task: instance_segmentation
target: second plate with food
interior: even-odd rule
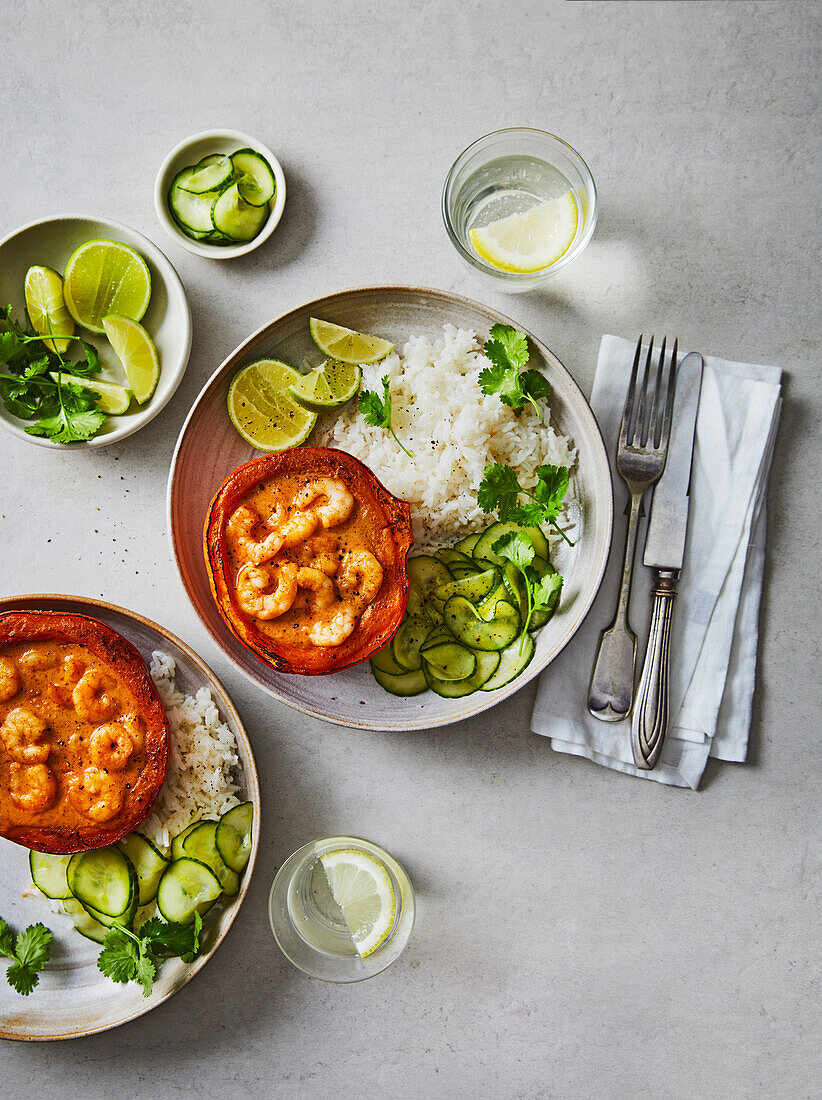
[[[238,368],[262,357],[280,360],[304,371],[324,360],[310,334],[311,317],[384,338],[401,350],[415,336],[427,341],[443,337],[447,325],[449,347],[466,344],[460,353],[465,363],[472,363],[472,332],[482,344],[495,324],[519,326],[497,311],[448,292],[399,285],[346,290],[308,303],[263,326],[234,351],[215,372],[198,397],[181,432],[170,472],[168,498],[172,546],[183,583],[199,616],[230,660],[259,686],[296,709],[342,725],[379,730],[425,729],[463,720],[484,711],[519,689],[546,667],[575,634],[593,602],[603,576],[611,541],[613,510],[610,470],[599,428],[584,395],[557,357],[529,332],[530,368],[540,371],[549,385],[550,424],[577,451],[572,473],[574,503],[574,545],[557,552],[564,581],[559,609],[534,636],[535,654],[521,675],[495,690],[481,691],[454,700],[428,691],[407,698],[387,693],[374,679],[368,662],[328,675],[310,676],[278,672],[240,642],[227,626],[212,595],[203,552],[203,528],[211,500],[231,471],[259,454],[237,431],[226,409],[229,388]],[[399,453],[386,433],[367,445],[356,431],[350,434],[357,456],[397,497],[404,476],[391,456]],[[444,536],[448,509],[438,497],[448,494],[451,478],[447,476],[432,497],[436,514],[426,517],[424,507],[417,506],[413,554],[418,553],[434,531]],[[329,412],[307,441],[345,449],[345,438],[328,438],[336,414]],[[421,400],[436,396],[437,381],[433,373],[418,369],[415,384],[430,388]],[[530,441],[522,431],[506,452],[513,466]],[[469,532],[457,526],[448,533],[453,542]],[[374,376],[371,388],[379,387],[380,364]],[[462,420],[472,421],[471,409],[463,409]],[[523,421],[545,430],[530,415]],[[471,431],[470,424],[462,423],[459,431]]]

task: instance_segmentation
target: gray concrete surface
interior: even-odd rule
[[[70,1044],[2,1046],[0,1091],[4,1096],[187,1097],[801,1098],[819,1096],[822,875],[819,600],[820,350],[818,259],[820,244],[819,4],[783,3],[354,3],[34,3],[2,3],[3,230],[57,212],[102,212],[143,230],[169,252],[189,291],[196,336],[188,373],[172,404],[138,437],[99,453],[46,453],[0,432],[1,592],[56,590],[104,597],[159,619],[200,651],[228,685],[253,737],[264,788],[264,837],[253,889],[228,940],[200,977],[161,1009],[115,1032]],[[284,309],[340,287],[381,281],[415,282],[453,289],[506,309],[541,336],[589,390],[601,333],[667,332],[712,353],[786,368],[786,401],[770,492],[771,525],[756,708],[748,764],[711,766],[697,795],[634,781],[552,751],[529,731],[531,688],[471,725],[403,737],[349,732],[294,714],[242,680],[217,651],[187,603],[168,553],[164,501],[168,460],[187,409],[215,365],[248,333]],[[524,123],[558,132],[584,153],[600,186],[602,218],[588,252],[544,290],[515,300],[487,291],[463,271],[440,225],[439,190],[454,155],[483,131]],[[354,988],[336,988],[307,980],[281,957],[268,931],[265,903],[273,871],[292,850],[311,837],[341,829],[383,842],[407,864],[419,892],[419,923],[405,957],[383,976]],[[151,208],[153,177],[166,151],[183,136],[213,124],[250,130],[280,153],[290,186],[284,221],[269,245],[244,260],[221,264],[195,258],[165,240]]]

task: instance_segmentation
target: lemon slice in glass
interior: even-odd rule
[[[376,362],[392,351],[395,345],[379,337],[360,333],[338,325],[312,317],[310,321],[310,332],[315,343],[329,358],[339,360],[351,364],[359,364]]]
[[[303,377],[293,367],[274,359],[260,359],[244,366],[235,374],[229,389],[227,401],[229,416],[240,435],[255,448],[265,451],[278,452],[300,445],[307,439],[316,422],[317,414],[299,404],[289,396],[288,389]]]
[[[299,381],[289,387],[288,393],[300,403],[314,408],[327,409],[338,408],[350,400],[357,392],[361,383],[361,370],[359,365],[331,359],[307,374],[301,376]]]
[[[358,953],[362,959],[372,954],[388,937],[393,927],[397,908],[396,898],[391,880],[384,866],[376,859],[361,849],[341,849],[322,855],[320,860],[335,901],[340,908]]]
[[[139,323],[126,317],[114,316],[106,316],[102,323],[106,335],[122,365],[132,391],[138,403],[143,405],[153,394],[160,376],[160,364],[158,354],[154,344],[147,332]]]
[[[32,326],[38,335],[59,334],[69,337],[73,335],[75,330],[75,323],[66,306],[63,293],[63,280],[57,272],[45,266],[32,266],[26,274],[24,288],[26,309]],[[66,351],[70,343],[70,339],[48,339],[43,341],[49,349],[61,354]]]
[[[84,243],[70,257],[63,276],[63,292],[67,308],[76,322],[93,332],[103,333],[102,318],[112,315],[123,316],[139,322],[148,307],[151,294],[151,281],[149,269],[144,259],[132,248],[118,241],[98,239]]]
[[[514,273],[530,273],[545,269],[557,261],[570,247],[576,234],[578,222],[578,209],[571,190],[558,198],[540,203],[524,213],[513,214],[482,227],[470,229],[469,240],[477,254],[488,263],[497,269]]]

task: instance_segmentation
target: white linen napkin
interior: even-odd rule
[[[600,631],[612,620],[618,588],[626,521],[627,489],[615,469],[616,444],[635,348],[634,343],[606,334],[601,343],[591,403],[603,433],[612,466],[615,502],[614,545],[601,591],[575,639],[542,674],[531,724],[535,733],[550,737],[554,750],[583,756],[609,767],[658,782],[697,789],[709,754],[722,760],[745,760],[755,677],[759,605],[763,573],[766,518],[764,500],[781,405],[779,368],[731,362],[706,355],[696,429],[689,522],[684,562],[674,611],[670,687],[671,727],[658,766],[651,772],[633,766],[629,722],[603,723],[589,716],[586,706],[589,682]],[[646,520],[641,521],[629,619],[639,638],[637,675],[644,656],[650,616],[652,571],[642,564]]]

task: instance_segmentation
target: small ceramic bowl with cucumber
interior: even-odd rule
[[[201,132],[183,140],[169,153],[159,171],[155,185],[155,205],[157,216],[169,236],[193,254],[216,259],[229,259],[244,255],[258,247],[270,237],[280,220],[285,206],[286,186],[283,170],[273,152],[248,134],[233,130],[211,130]]]

